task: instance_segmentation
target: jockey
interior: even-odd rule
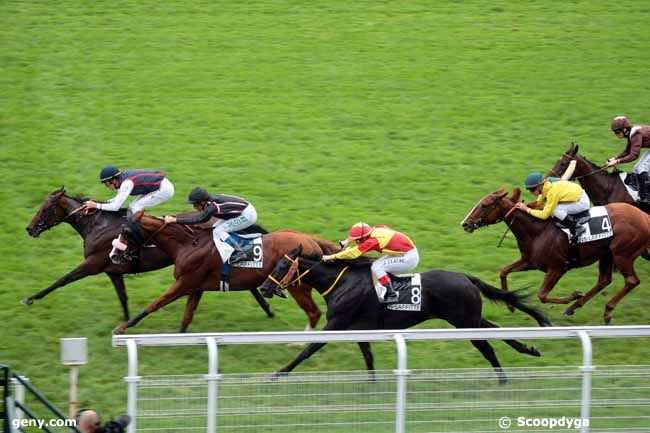
[[[321,260],[328,261],[339,259],[354,259],[370,251],[374,251],[387,254],[374,261],[371,267],[372,274],[377,281],[376,289],[380,294],[382,289],[387,289],[384,298],[380,299],[380,303],[394,303],[398,301],[398,295],[394,289],[388,272],[396,273],[409,271],[418,265],[419,257],[417,249],[411,240],[405,235],[386,226],[380,225],[372,227],[365,223],[359,222],[350,229],[348,238],[342,243],[343,247],[351,241],[356,241],[356,246],[352,247],[331,255],[324,255]]]
[[[535,203],[535,209],[530,208],[525,204],[520,202],[515,205],[516,208],[524,211],[537,218],[544,220],[548,219],[551,215],[564,223],[570,230],[572,234],[570,242],[575,243],[577,239],[585,230],[583,226],[577,226],[577,222],[572,216],[590,209],[590,200],[588,196],[581,186],[575,183],[555,178],[546,178],[540,173],[535,172],[528,175],[525,181],[525,186],[530,192],[539,197]]]
[[[106,211],[118,211],[130,195],[139,196],[128,206],[127,215],[131,215],[141,210],[152,208],[172,198],[174,194],[174,188],[164,172],[148,170],[121,170],[114,166],[107,166],[102,169],[99,177],[101,182],[110,189],[118,191],[115,197],[102,204],[92,200],[84,202],[84,207],[90,209],[94,208]]]
[[[611,128],[615,135],[620,139],[626,139],[627,143],[625,149],[618,155],[609,159],[606,164],[607,167],[636,160],[639,156],[641,148],[650,148],[650,126],[632,125],[625,116],[619,116],[614,118],[611,124]],[[638,175],[639,183],[639,201],[650,205],[650,178],[648,171],[650,168],[650,150],[647,150],[639,159],[632,171]]]
[[[165,222],[189,225],[203,223],[214,217],[219,218],[213,225],[213,238],[219,252],[223,251],[222,258],[224,264],[230,258],[233,263],[246,256],[238,242],[230,233],[244,229],[253,225],[257,220],[257,213],[253,205],[244,199],[236,196],[217,194],[209,194],[204,188],[196,187],[189,194],[187,203],[192,204],[194,208],[201,211],[195,215],[184,217],[165,216]]]

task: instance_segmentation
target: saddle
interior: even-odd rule
[[[591,216],[589,210],[587,210],[580,213],[571,216],[576,223],[576,227],[582,225],[590,220]],[[568,229],[572,227],[571,225],[567,224],[560,220],[554,220],[555,224],[560,228],[566,228]]]

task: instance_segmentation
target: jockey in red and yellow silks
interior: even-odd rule
[[[386,291],[385,296],[379,300],[384,303],[393,303],[397,301],[397,295],[392,286],[388,272],[406,272],[416,267],[419,261],[419,257],[417,249],[409,237],[386,226],[380,225],[373,227],[361,222],[351,227],[349,235],[344,244],[355,241],[356,245],[335,254],[323,256],[323,262],[338,259],[354,259],[368,252],[375,251],[385,255],[376,260],[371,266],[371,270],[379,285],[378,292]]]

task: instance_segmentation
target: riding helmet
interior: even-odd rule
[[[119,175],[121,172],[117,167],[113,166],[105,166],[101,171],[99,177],[101,182],[104,182],[113,178]]]
[[[349,232],[348,240],[356,240],[361,239],[367,236],[371,233],[372,229],[368,224],[361,222],[354,224],[351,228]]]
[[[195,187],[189,194],[186,203],[190,204],[194,204],[209,200],[210,194],[204,189],[200,187]]]
[[[623,116],[616,116],[612,121],[611,126],[611,130],[614,131],[620,130],[624,128],[631,128],[631,125],[632,126],[627,117]]]
[[[528,175],[525,180],[524,184],[526,189],[530,189],[535,187],[543,183],[545,179],[543,174],[538,172],[533,172]]]

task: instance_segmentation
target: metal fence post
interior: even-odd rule
[[[138,369],[138,362],[137,345],[135,340],[130,339],[126,342],[128,353],[128,376],[123,379],[128,383],[128,415],[132,418],[127,428],[127,433],[136,433],[137,399],[137,385],[141,378],[142,377],[137,375]]]
[[[406,378],[410,372],[407,368],[407,349],[404,337],[400,334],[396,334],[392,337],[396,343],[398,355],[398,365],[394,373],[397,377],[396,417],[396,422],[395,429],[396,433],[405,433],[405,419],[406,397],[407,390],[406,385]]]
[[[592,363],[592,346],[590,338],[586,331],[578,331],[577,333],[581,341],[583,350],[583,364],[581,368],[583,372],[582,391],[581,418],[584,424],[584,420],[588,420],[590,416],[592,377],[593,368]],[[581,433],[589,433],[589,425],[581,424]]]
[[[217,409],[217,381],[220,377],[218,373],[218,349],[215,337],[207,337],[206,341],[208,349],[209,361],[209,366],[208,373],[205,377],[208,383],[207,396],[207,433],[216,433]]]

